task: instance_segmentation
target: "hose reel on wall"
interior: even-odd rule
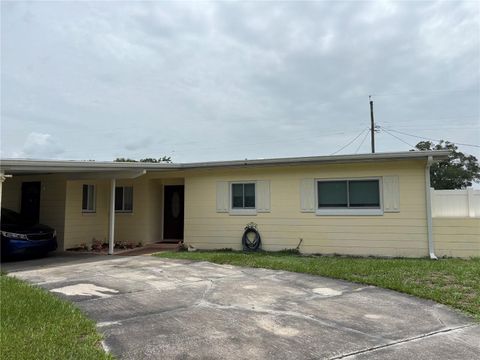
[[[247,224],[244,230],[243,237],[242,235],[242,240],[243,250],[246,251],[257,251],[260,249],[261,245],[261,237],[259,232],[257,228],[257,224],[256,224],[252,222],[248,224]]]

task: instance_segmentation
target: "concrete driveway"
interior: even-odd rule
[[[480,327],[469,319],[444,306],[387,290],[319,277],[280,271],[234,267],[209,263],[159,259],[149,256],[126,257],[71,256],[9,264],[3,267],[14,276],[27,280],[73,302],[98,323],[98,329],[105,335],[105,347],[121,359],[395,359],[478,359],[480,354]]]

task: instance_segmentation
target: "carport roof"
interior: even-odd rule
[[[284,165],[288,166],[314,164],[339,163],[350,163],[383,161],[402,160],[425,159],[432,157],[434,161],[448,158],[448,151],[410,151],[406,152],[387,152],[383,153],[321,156],[281,158],[223,161],[201,162],[187,163],[159,163],[125,162],[86,161],[72,160],[48,160],[26,159],[0,159],[0,170],[5,173],[14,174],[55,173],[106,172],[112,173],[117,172],[142,172],[161,171],[182,170],[204,168],[229,167],[274,166]]]

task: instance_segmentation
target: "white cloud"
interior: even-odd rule
[[[233,158],[327,154],[334,152],[369,124],[368,97],[369,93],[387,95],[374,98],[377,122],[428,129],[418,134],[470,143],[478,142],[479,96],[479,6],[468,2],[323,2],[215,2],[211,3],[171,2],[63,2],[52,4],[2,2],[1,61],[1,81],[2,157],[14,155],[109,160],[119,156],[140,158],[174,153],[174,161],[195,161]],[[378,150],[383,151],[406,150],[406,145],[382,132],[378,137]],[[27,142],[45,142],[32,146],[23,143],[33,133],[42,135]],[[458,126],[456,132],[440,130],[452,125]],[[345,130],[345,135],[332,137],[327,134]],[[474,131],[461,128],[472,124],[477,126]],[[311,141],[291,141],[303,137],[310,137]],[[360,151],[369,151],[366,143]],[[464,92],[447,92],[460,89]]]
[[[43,133],[39,133],[31,132],[27,137],[20,152],[14,153],[14,157],[27,158],[47,159],[58,158],[64,151],[60,145],[54,141],[50,134]]]

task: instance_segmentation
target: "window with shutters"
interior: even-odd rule
[[[383,215],[382,202],[381,182],[379,178],[370,178],[368,179],[345,179],[317,180],[316,194],[317,214],[322,215]]]
[[[258,213],[271,213],[271,207],[270,180],[261,179],[263,180],[248,180],[226,181],[216,181],[216,213],[227,213],[231,215],[250,215],[254,216]]]
[[[236,209],[256,209],[256,204],[255,183],[231,183],[231,208],[235,210]]]

